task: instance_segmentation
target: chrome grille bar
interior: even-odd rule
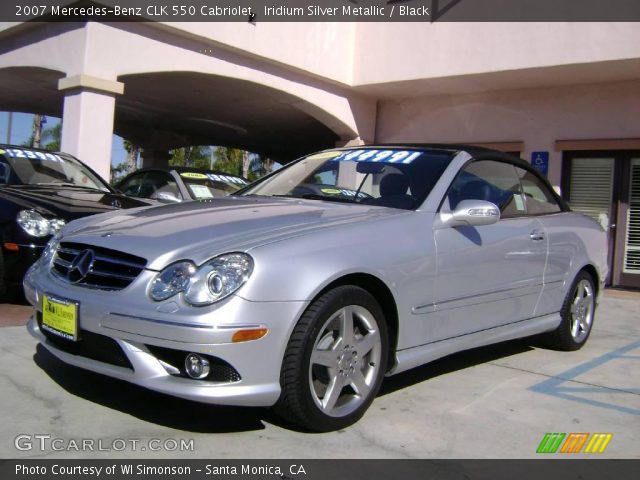
[[[53,260],[52,273],[63,280],[88,288],[106,290],[120,290],[130,285],[139,275],[147,263],[145,259],[127,253],[101,247],[83,244],[63,242],[57,250]],[[93,254],[93,262],[90,269],[86,273],[84,277],[77,279],[78,270],[69,273],[77,256],[83,255],[86,250],[91,250]]]

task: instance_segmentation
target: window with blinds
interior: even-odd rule
[[[625,243],[625,251],[623,273],[640,274],[640,158],[632,159],[631,167],[629,207],[627,213],[627,229]]]
[[[574,158],[571,163],[571,170],[569,191],[570,205],[573,210],[587,215],[593,218],[601,224],[607,230],[610,223],[610,212],[612,201],[614,162],[614,158]]]

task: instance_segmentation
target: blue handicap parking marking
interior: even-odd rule
[[[583,397],[579,394],[594,393],[615,393],[640,395],[640,389],[636,387],[624,388],[613,388],[604,386],[577,384],[573,383],[578,376],[614,360],[627,359],[636,360],[640,359],[640,355],[628,354],[628,353],[640,348],[640,341],[635,341],[625,346],[602,355],[570,369],[529,388],[532,391],[560,398],[633,415],[640,416],[640,409],[599,400]]]

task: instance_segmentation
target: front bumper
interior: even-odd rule
[[[153,273],[144,271],[133,284],[121,291],[107,291],[93,290],[69,284],[51,275],[39,264],[27,272],[24,282],[25,296],[35,309],[35,313],[27,325],[28,331],[48,350],[65,363],[130,382],[155,391],[182,398],[211,404],[249,406],[272,406],[280,396],[280,371],[286,345],[297,320],[307,306],[308,302],[251,302],[234,295],[218,304],[203,308],[191,307],[175,299],[157,303],[151,301],[146,294],[146,286]],[[60,346],[60,340],[48,338],[40,328],[38,318],[42,310],[43,293],[79,302],[78,328],[81,332],[89,332],[86,336],[107,337],[115,342],[128,361],[129,366],[99,360]],[[228,381],[194,380],[171,370],[157,352],[162,349],[187,353],[205,354],[227,363],[237,371],[239,379]],[[257,326],[268,328],[268,334],[259,340],[236,343],[231,342],[232,335],[240,329]]]

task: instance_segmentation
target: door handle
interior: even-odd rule
[[[543,231],[535,230],[534,231],[530,233],[530,236],[531,240],[536,241],[540,241],[545,239],[545,234]]]

